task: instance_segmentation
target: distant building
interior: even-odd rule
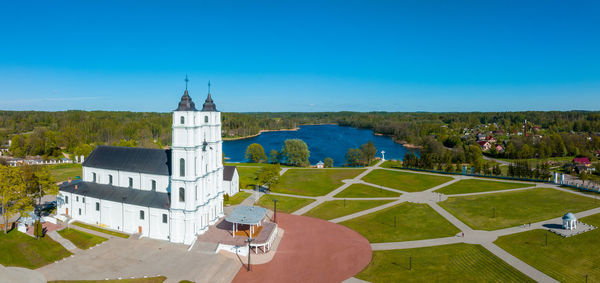
[[[316,168],[324,168],[324,162],[320,161],[316,164]]]
[[[239,192],[239,174],[236,167],[234,166],[224,166],[223,177],[223,183],[224,193],[230,195],[228,196],[232,196]]]
[[[504,152],[504,149],[502,145],[496,145],[495,148],[497,152]]]
[[[483,151],[487,151],[487,150],[491,149],[491,144],[487,141],[483,140],[485,141],[479,141],[478,143],[482,149]]]
[[[574,164],[578,165],[582,165],[588,167],[592,166],[591,165],[591,163],[588,157],[582,157],[580,158],[575,158],[572,160]]]

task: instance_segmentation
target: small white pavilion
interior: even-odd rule
[[[261,226],[267,212],[265,208],[253,206],[244,206],[240,205],[235,208],[232,213],[227,216],[225,220],[233,224],[233,229],[232,233],[234,238],[236,233],[238,230],[238,225],[240,224],[249,226],[249,238],[251,238],[254,233],[254,226]]]
[[[576,229],[577,224],[577,220],[574,214],[570,212],[568,212],[562,217],[563,225],[563,229],[570,230]]]

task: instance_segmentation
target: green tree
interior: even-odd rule
[[[21,172],[20,168],[0,165],[0,202],[2,214],[5,224],[8,224],[9,219],[15,214],[24,212],[32,209],[31,204],[31,200],[27,192],[27,188]],[[6,235],[7,231],[8,225],[4,225],[4,232]]]
[[[247,148],[245,154],[245,158],[251,162],[254,163],[264,162],[267,159],[265,154],[264,149],[260,144],[256,143],[251,143]]]
[[[265,186],[271,189],[279,182],[281,168],[280,168],[279,164],[269,164],[271,165],[266,165],[260,168],[257,172],[256,178],[257,184]]]
[[[272,149],[269,154],[269,162],[273,164],[281,163],[280,162],[280,152],[278,150]]]
[[[329,157],[328,157],[324,159],[324,165],[326,168],[330,168],[333,167],[333,159]]]
[[[360,149],[356,148],[350,148],[346,154],[345,156],[346,162],[346,166],[348,166],[355,167],[360,165],[361,163],[361,159],[362,153]]]
[[[59,190],[59,189],[47,166],[27,166],[32,168],[33,174],[24,174],[25,177],[31,179],[25,181],[28,186],[27,190],[30,196],[34,196],[37,200],[38,207],[41,207],[41,202],[42,198],[46,195],[57,195]],[[38,210],[38,216],[41,216],[41,210]],[[34,200],[31,201],[35,202]]]
[[[362,145],[361,145],[360,149],[362,153],[361,158],[363,163],[366,165],[370,164],[374,159],[377,152],[377,150],[375,146],[372,141],[368,141],[368,142]]]
[[[284,145],[281,151],[284,158],[286,164],[296,166],[308,166],[309,164],[308,159],[310,155],[310,152],[306,143],[300,139],[289,139],[284,142]]]

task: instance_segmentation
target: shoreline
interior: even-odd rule
[[[326,125],[339,125],[336,123],[323,123],[319,124],[303,124],[295,128],[286,129],[270,130],[261,130],[256,134],[251,135],[247,136],[230,138],[222,138],[223,141],[229,141],[247,139],[251,138],[256,137],[265,132],[269,132],[288,131],[298,131],[300,128],[300,126],[307,126]]]
[[[422,146],[411,144],[403,140],[400,141],[393,139],[393,136],[380,133],[373,132],[373,135],[378,136],[386,136],[392,138],[392,140],[396,143],[403,144],[401,145],[408,149],[421,149],[422,147]]]

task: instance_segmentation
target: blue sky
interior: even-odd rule
[[[0,5],[0,110],[108,110],[168,112],[174,109],[185,87],[183,79],[188,74],[190,95],[199,104],[206,96],[208,79],[212,84],[212,93],[219,110],[241,112],[268,111],[490,111],[600,109],[600,1],[501,1],[99,1],[3,1]]]

